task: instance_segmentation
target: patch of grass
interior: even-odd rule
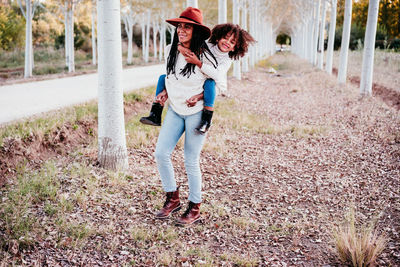
[[[190,257],[194,257],[200,260],[196,266],[215,266],[216,260],[215,256],[214,258],[214,253],[210,251],[207,247],[203,246],[199,247],[193,248],[190,248],[184,252],[184,255]]]
[[[61,73],[65,70],[65,66],[61,65],[55,65],[49,64],[51,65],[46,65],[34,68],[33,71],[33,75],[43,75],[52,74]]]
[[[56,112],[51,112],[38,118],[34,118],[0,127],[0,147],[4,146],[4,140],[7,138],[26,140],[33,137],[40,139],[44,139],[46,134],[49,134],[67,123],[73,124],[73,129],[75,130],[79,128],[78,121],[96,121],[98,114],[98,107],[97,102],[93,101],[89,103],[66,108]],[[130,142],[135,144],[135,148],[141,144],[146,144],[154,141],[151,137],[155,138],[158,134],[159,128],[146,126],[139,122],[139,118],[145,114],[139,116],[136,116],[126,123],[127,133],[129,134],[128,143],[132,138],[134,139]],[[131,102],[142,101],[154,93],[154,87],[148,87],[143,89],[132,92],[124,96],[127,102]],[[94,135],[94,129],[89,129],[89,134]]]
[[[20,168],[24,173],[19,173],[15,184],[6,189],[8,192],[0,205],[0,218],[3,218],[4,222],[4,231],[9,240],[17,240],[20,245],[28,245],[33,243],[34,230],[36,222],[36,216],[32,214],[31,207],[43,201],[55,201],[60,185],[56,177],[57,169],[53,162],[46,162],[43,166],[41,170],[37,171],[27,172],[24,168]],[[47,206],[45,204],[45,212],[49,214],[55,213],[53,207]]]
[[[110,184],[115,187],[122,186],[126,185],[128,182],[127,178],[126,180],[126,176],[124,173],[118,172],[109,171],[108,170],[107,175],[109,178]]]
[[[134,240],[138,242],[143,241],[150,241],[152,238],[151,234],[148,228],[137,226],[133,226],[131,230],[131,234],[133,239]]]
[[[157,255],[157,265],[166,266],[171,266],[174,262],[174,260],[171,254],[172,253],[167,252],[163,252]]]
[[[74,203],[70,200],[68,195],[64,194],[61,194],[59,197],[58,206],[60,210],[64,213],[66,212],[70,212],[72,211],[74,207]]]
[[[127,103],[142,102],[145,96],[144,95],[144,94],[139,92],[139,93],[135,91],[135,92],[130,93],[128,94],[124,94],[124,102]]]
[[[157,240],[170,243],[170,242],[175,240],[178,239],[178,233],[174,230],[176,229],[172,227],[168,227],[165,229],[159,229],[158,233],[157,234]]]
[[[355,267],[374,266],[379,255],[385,248],[387,240],[385,236],[381,235],[374,229],[373,224],[369,226],[364,225],[359,228],[356,225],[355,213],[354,209],[351,209],[347,217],[343,223],[334,230],[334,242],[339,259],[344,263]]]
[[[290,132],[293,133],[294,136],[299,137],[318,136],[326,133],[327,131],[327,127],[322,126],[306,125],[294,125],[290,126]]]
[[[22,49],[16,49],[16,50],[8,52],[6,51],[2,51],[0,54],[0,68],[8,68],[23,67],[24,65],[24,50]]]
[[[91,236],[94,232],[88,224],[84,223],[74,224],[75,223],[70,223],[66,225],[67,228],[66,228],[68,235],[77,240],[82,240],[86,239]]]
[[[75,122],[86,120],[97,120],[98,110],[98,105],[97,105],[94,103],[91,104],[79,105],[73,107],[73,111],[71,112],[75,113]]]
[[[131,117],[129,121],[128,120],[126,124],[127,142],[127,146],[133,148],[139,148],[144,147],[155,144],[161,127],[154,127],[142,124],[139,120],[141,116],[145,116],[145,114],[139,114],[141,115]]]
[[[241,216],[239,217],[234,217],[231,219],[232,223],[238,227],[243,230],[248,229],[255,229],[258,227],[258,223],[251,219],[251,218]]]
[[[47,202],[44,207],[44,212],[49,216],[53,216],[53,215],[57,214],[58,210],[57,207],[56,207],[52,204]]]

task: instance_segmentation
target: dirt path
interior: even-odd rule
[[[340,264],[333,250],[332,232],[353,205],[360,224],[376,219],[378,232],[387,234],[388,244],[378,262],[379,266],[400,266],[400,115],[398,110],[375,97],[359,99],[357,88],[350,85],[339,88],[335,78],[310,67],[303,61],[288,55],[276,55],[270,63],[279,69],[279,75],[269,74],[261,67],[244,75],[242,81],[229,79],[230,98],[219,98],[214,121],[201,157],[204,185],[203,222],[188,228],[174,227],[174,218],[164,221],[154,220],[152,213],[161,206],[164,199],[153,156],[155,137],[146,145],[129,147],[131,169],[127,177],[115,176],[93,166],[95,159],[95,148],[85,148],[74,157],[70,155],[57,163],[57,176],[62,185],[59,194],[71,198],[72,208],[52,216],[46,215],[44,203],[36,205],[31,211],[38,218],[40,227],[34,231],[36,242],[32,245],[15,249],[14,242],[9,241],[3,250],[4,263],[22,262],[26,265],[40,264],[53,266],[128,265],[146,266],[163,265],[190,266],[336,266]],[[182,144],[173,155],[178,182],[182,184],[182,199],[186,200],[188,189],[183,167]],[[76,225],[85,227],[82,236],[76,234]],[[139,138],[137,133],[127,138]]]

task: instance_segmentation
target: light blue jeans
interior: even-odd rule
[[[164,191],[169,192],[176,191],[177,187],[174,175],[174,169],[171,160],[171,155],[180,137],[185,133],[184,151],[185,167],[188,178],[189,190],[189,201],[196,203],[201,203],[201,195],[202,179],[199,161],[200,155],[205,139],[205,135],[199,135],[195,133],[195,128],[200,124],[202,111],[199,112],[192,115],[184,116],[178,114],[171,109],[169,107],[160,132],[156,147],[155,156]]]

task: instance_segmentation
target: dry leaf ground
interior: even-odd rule
[[[127,127],[130,167],[127,175],[108,172],[96,167],[96,147],[94,137],[91,145],[79,146],[67,154],[47,161],[40,170],[20,167],[17,177],[1,190],[2,205],[0,211],[1,265],[17,264],[27,266],[271,266],[339,266],[340,262],[335,254],[332,233],[351,207],[355,207],[359,224],[375,221],[377,230],[388,237],[388,244],[378,261],[378,266],[400,266],[400,114],[396,107],[387,104],[378,97],[359,99],[358,88],[351,86],[337,86],[335,78],[313,68],[305,62],[287,54],[279,54],[243,76],[241,81],[229,79],[229,97],[218,99],[214,121],[201,157],[203,176],[204,202],[201,207],[203,219],[201,223],[185,228],[175,227],[173,218],[163,221],[153,219],[153,213],[162,205],[164,198],[153,155],[158,129],[138,124],[137,119],[147,112],[151,97],[147,99],[147,107],[127,118]],[[178,181],[182,186],[182,200],[187,198],[187,183],[183,166],[183,150],[181,141],[173,156]],[[40,185],[30,189],[20,186],[27,181]],[[272,65],[278,69],[278,74],[268,74],[266,68]],[[51,190],[43,192],[42,180]]]

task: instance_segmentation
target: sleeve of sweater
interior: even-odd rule
[[[217,68],[214,67],[210,61],[206,58],[205,59],[202,65],[201,70],[203,73],[216,81],[218,80],[220,76],[226,75],[231,65],[232,61],[230,59],[219,62]]]

